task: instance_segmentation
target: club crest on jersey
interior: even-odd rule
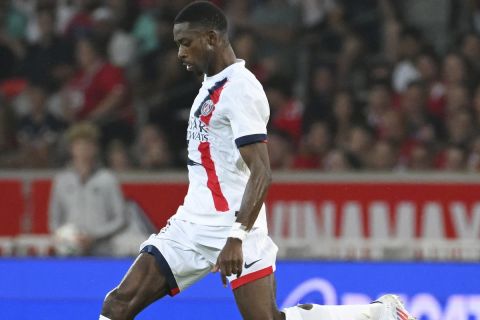
[[[201,106],[200,111],[201,115],[206,116],[207,116],[212,113],[213,109],[214,109],[214,105],[212,101],[213,100],[207,99],[209,100],[204,101],[202,105]]]

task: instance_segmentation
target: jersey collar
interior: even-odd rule
[[[245,61],[241,59],[236,59],[236,62],[230,65],[218,73],[214,75],[210,76],[204,76],[204,83],[206,82],[210,83],[211,82],[216,82],[224,78],[228,77],[231,71],[237,68],[244,67],[245,65]]]

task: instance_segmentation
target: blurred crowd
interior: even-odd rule
[[[224,9],[229,19],[231,42],[238,57],[246,60],[249,68],[263,84],[270,103],[271,113],[268,143],[272,167],[277,170],[367,171],[427,171],[431,170],[464,171],[480,171],[480,0],[217,0],[212,1]],[[102,163],[116,171],[172,169],[184,167],[186,160],[185,133],[189,110],[201,82],[177,61],[177,49],[172,39],[172,21],[187,0],[0,0],[0,168],[57,168],[68,162],[68,145],[64,132],[73,124],[86,121],[94,124],[101,132],[100,145]]]

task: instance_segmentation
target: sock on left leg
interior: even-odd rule
[[[286,316],[286,320],[317,320],[321,319],[336,320],[382,320],[384,308],[382,304],[374,303],[376,304],[364,305],[334,306],[326,306],[313,304],[309,305],[298,306],[287,308],[283,310]]]

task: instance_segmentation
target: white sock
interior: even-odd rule
[[[329,320],[382,320],[383,316],[384,308],[382,304],[376,303],[375,304],[363,305],[335,306],[326,306],[313,304],[313,308],[309,310],[306,310],[297,306],[289,308],[285,308],[283,311],[286,316],[286,320],[320,320],[324,319]]]
[[[100,315],[99,318],[99,320],[112,320],[102,315]]]

